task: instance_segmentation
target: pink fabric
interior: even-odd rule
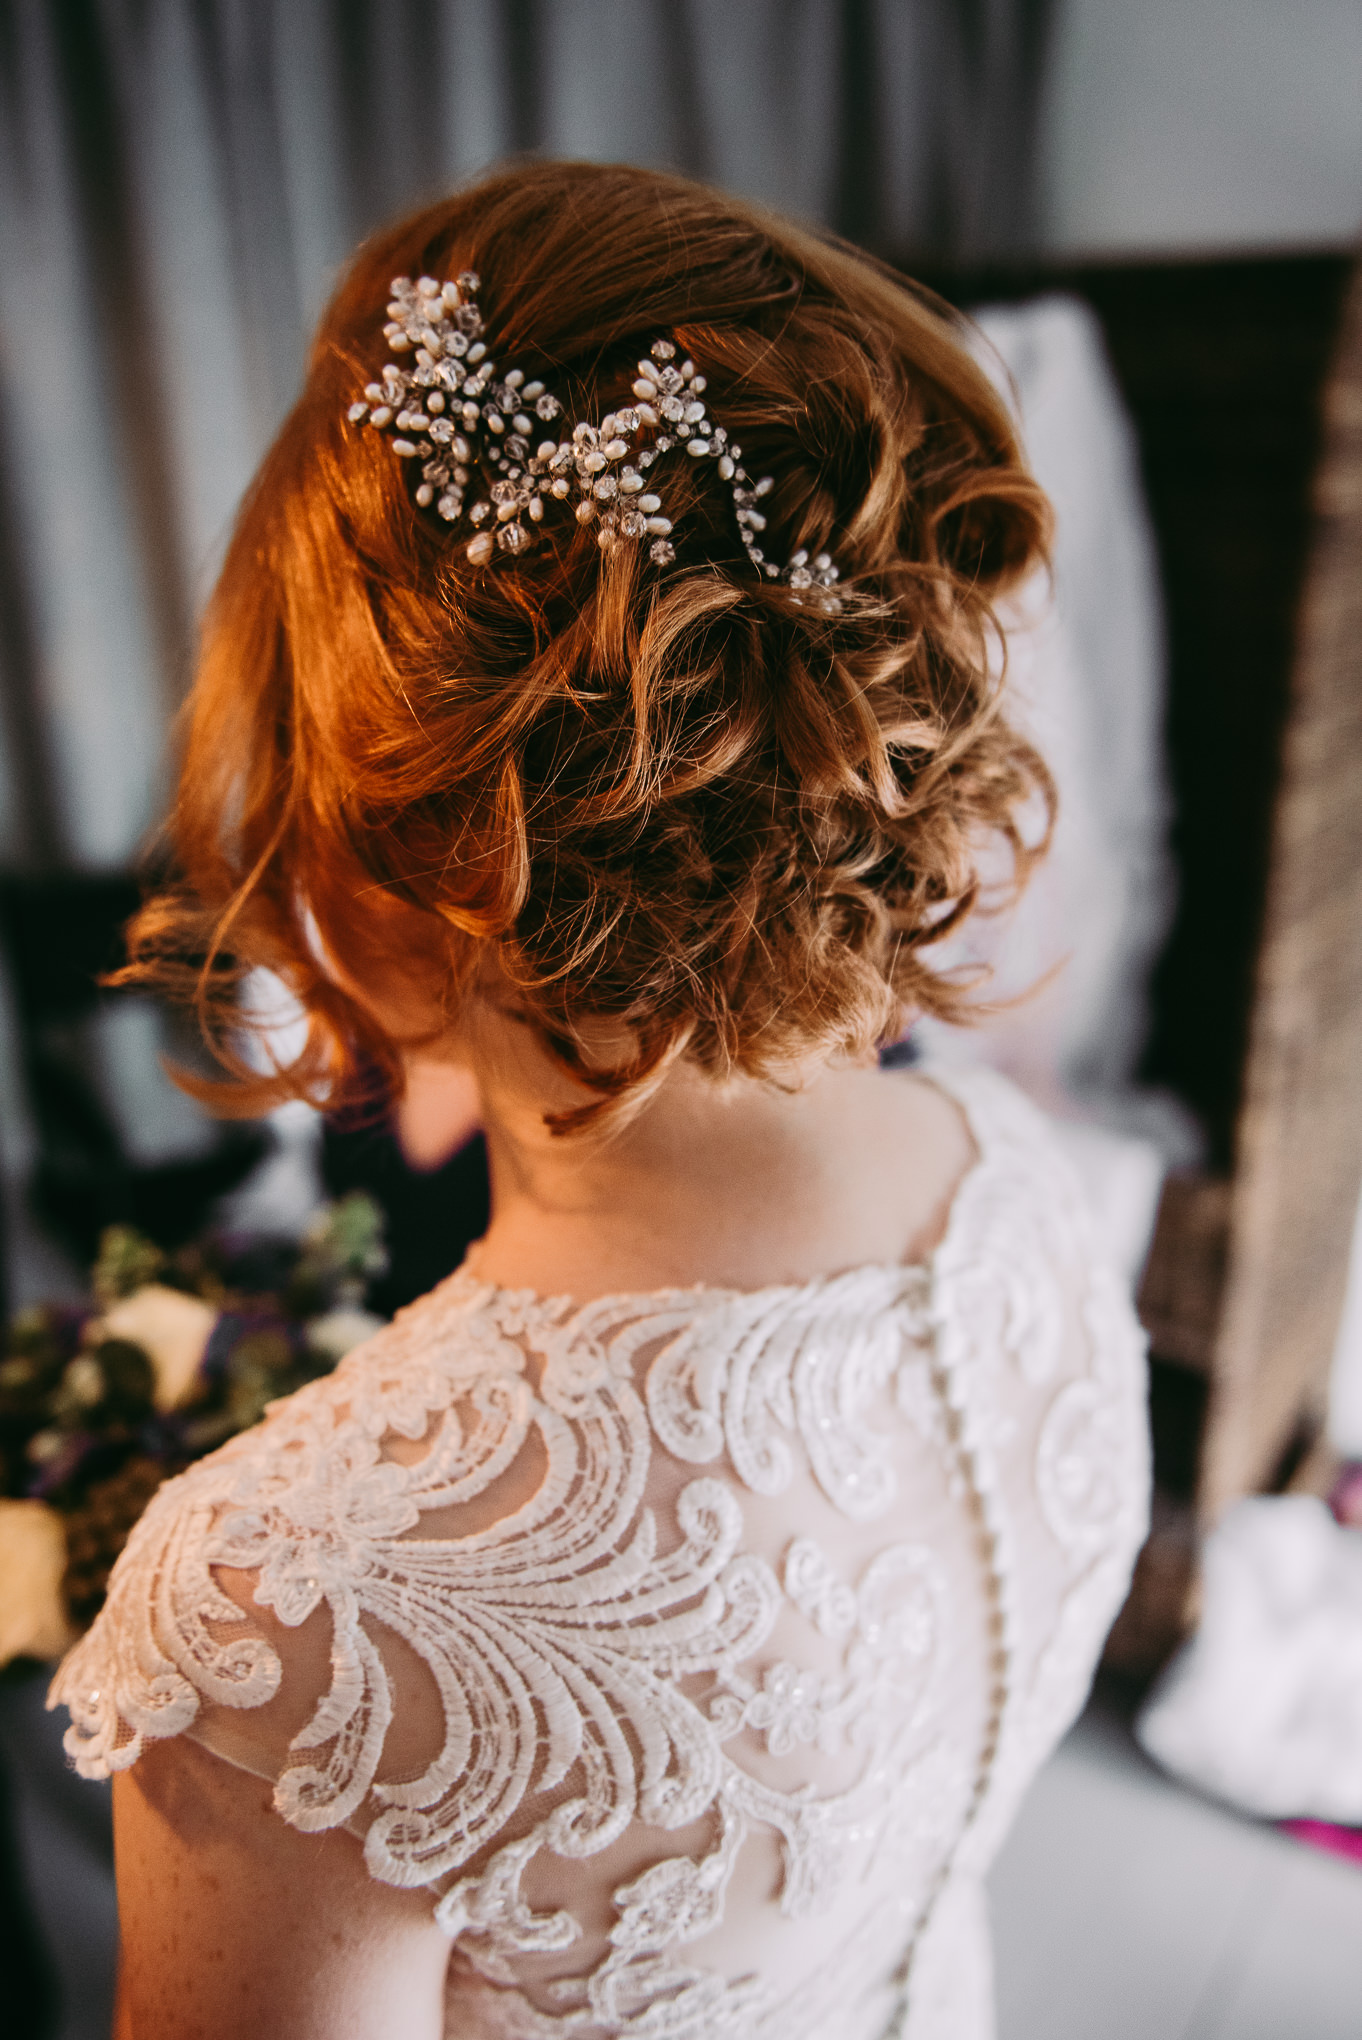
[[[1280,1823],[1282,1830],[1308,1845],[1342,1856],[1362,1865],[1362,1828],[1350,1827],[1312,1819],[1289,1819]]]
[[[1346,1526],[1362,1529],[1362,1461],[1349,1461],[1342,1467],[1329,1498],[1329,1505],[1337,1521]]]

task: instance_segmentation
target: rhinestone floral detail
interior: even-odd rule
[[[668,339],[658,338],[637,365],[631,403],[599,420],[566,424],[562,405],[540,380],[528,380],[518,367],[500,374],[488,351],[477,295],[481,279],[467,270],[453,280],[394,278],[384,335],[394,355],[411,355],[410,368],[391,360],[348,411],[349,421],[387,432],[395,455],[420,464],[415,501],[452,524],[465,517],[476,528],[465,549],[474,565],[487,565],[499,550],[516,557],[533,543],[536,528],[554,502],[571,508],[580,523],[594,526],[602,551],[647,542],[651,561],[660,568],[674,561],[673,527],[651,469],[672,451],[713,464],[732,493],[736,522],[748,559],[759,574],[831,614],[838,610],[837,569],[828,554],[799,551],[784,568],[767,558],[761,541],[771,477],[753,481],[741,464],[741,449],[708,414],[703,398],[705,379]]]

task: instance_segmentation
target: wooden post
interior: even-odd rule
[[[1362,274],[1354,274],[1333,370],[1326,386],[1323,446],[1315,494],[1315,526],[1298,630],[1257,982],[1237,1140],[1224,1306],[1213,1356],[1211,1398],[1203,1449],[1198,1512],[1207,1525],[1236,1497],[1263,1488],[1303,1420],[1321,1414],[1342,1302],[1362,1170]]]

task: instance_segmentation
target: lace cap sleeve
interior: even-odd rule
[[[279,1695],[283,1674],[280,1652],[248,1610],[248,1596],[230,1594],[215,1570],[227,1497],[241,1461],[218,1454],[162,1486],[138,1522],[112,1573],[106,1604],[89,1632],[69,1652],[54,1678],[47,1704],[66,1706],[72,1718],[64,1739],[67,1752],[81,1776],[100,1780],[136,1762],[149,1742],[203,1730],[206,1711],[264,1708]],[[263,1754],[246,1768],[267,1769]]]
[[[392,1715],[392,1684],[360,1619],[361,1579],[372,1568],[375,1545],[399,1539],[420,1520],[407,1469],[384,1443],[421,1438],[449,1395],[449,1384],[409,1357],[421,1331],[398,1321],[325,1378],[275,1406],[266,1421],[162,1486],[137,1525],[111,1575],[107,1602],[91,1629],[60,1665],[48,1701],[71,1712],[64,1745],[80,1775],[98,1780],[135,1763],[149,1742],[187,1733],[240,1767],[276,1781],[276,1806],[300,1829],[331,1827],[348,1821],[373,1780]],[[345,1778],[313,1793],[315,1752],[325,1744]]]

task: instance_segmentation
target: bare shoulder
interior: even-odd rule
[[[122,2018],[139,2040],[166,2040],[192,2031],[201,2040],[244,2040],[270,2030],[309,2040],[342,2031],[364,2040],[398,2030],[416,2040],[438,2040],[448,1943],[434,1922],[429,1892],[395,1890],[370,1878],[357,1839],[340,1830],[310,1836],[294,1830],[274,1810],[270,1783],[234,1768],[182,1737],[153,1745],[115,1781],[115,1828],[123,1957]]]
[[[929,1077],[910,1068],[866,1071],[865,1076],[880,1111],[891,1115],[925,1166],[937,1168],[946,1179],[953,1180],[972,1165],[979,1154],[965,1109],[951,1093]]]
[[[872,1073],[886,1116],[893,1112],[899,1156],[911,1155],[912,1167],[901,1177],[908,1205],[904,1214],[905,1260],[919,1259],[934,1249],[945,1235],[956,1196],[980,1155],[962,1105],[939,1086],[912,1072],[885,1071]]]
[[[912,1261],[927,1255],[943,1236],[958,1189],[979,1157],[965,1111],[949,1093],[916,1072],[855,1069],[839,1072],[828,1091],[827,1141],[840,1158],[847,1212],[853,1213],[864,1245],[863,1259]]]

